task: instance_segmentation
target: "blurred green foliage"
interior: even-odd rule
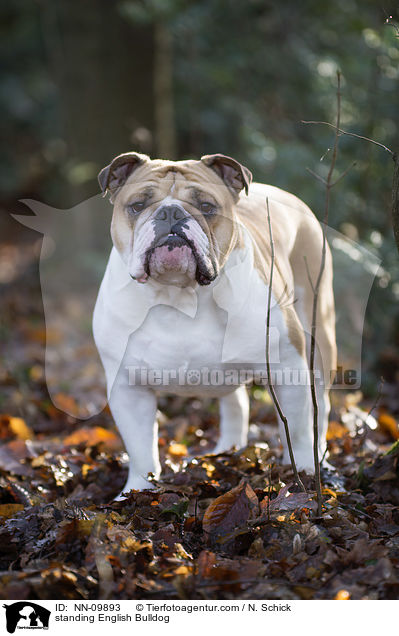
[[[125,0],[111,3],[107,0],[3,0],[0,47],[4,63],[0,72],[0,106],[4,140],[0,164],[0,182],[5,202],[29,194],[63,208],[96,191],[95,173],[114,155],[132,148],[156,155],[159,133],[154,122],[154,31],[159,24],[171,36],[174,125],[178,158],[220,152],[234,156],[251,169],[256,180],[273,183],[302,197],[321,219],[324,207],[324,187],[307,172],[307,167],[323,175],[328,170],[333,131],[326,126],[302,124],[301,120],[335,121],[336,111],[336,71],[342,71],[342,128],[374,139],[397,151],[399,147],[398,110],[399,47],[397,2],[366,0],[314,0],[275,2],[271,0]],[[332,193],[330,225],[360,241],[382,259],[383,272],[373,289],[366,333],[365,359],[370,364],[394,335],[399,295],[398,257],[392,237],[390,214],[392,158],[385,150],[354,138],[341,136],[337,175],[356,160],[356,165]]]

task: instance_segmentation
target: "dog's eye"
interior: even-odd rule
[[[202,202],[200,205],[200,209],[203,214],[213,214],[215,210],[215,206],[211,203],[209,202]]]
[[[133,214],[136,215],[140,213],[144,208],[145,207],[145,203],[141,201],[137,201],[132,203],[128,206],[129,211]]]

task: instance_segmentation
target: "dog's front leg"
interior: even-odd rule
[[[231,393],[219,399],[220,407],[220,438],[213,452],[216,454],[227,450],[234,446],[241,448],[247,445],[249,413],[249,399],[246,387],[244,385],[239,387]]]
[[[149,473],[153,473],[157,479],[161,471],[158,447],[158,426],[156,420],[157,401],[154,392],[147,387],[135,386],[130,386],[126,379],[120,373],[112,389],[109,404],[113,416],[125,445],[126,450],[129,456],[129,469],[128,478],[122,492],[127,492],[133,489],[141,490],[150,488],[151,484],[147,478]],[[119,499],[123,498],[119,495]]]

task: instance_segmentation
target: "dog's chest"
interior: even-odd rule
[[[127,361],[144,365],[149,369],[162,371],[166,369],[198,369],[207,365],[218,369],[221,365],[223,344],[227,320],[226,313],[213,302],[199,302],[196,314],[193,318],[173,307],[165,305],[158,305],[150,309],[146,318],[140,328],[130,336],[127,352]]]

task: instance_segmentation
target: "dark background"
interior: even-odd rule
[[[334,131],[324,126],[302,124],[300,120],[336,120],[336,71],[342,71],[342,128],[372,138],[397,151],[399,147],[398,112],[399,45],[396,3],[365,0],[316,0],[273,2],[266,0],[202,0],[130,0],[114,2],[107,0],[3,0],[0,45],[3,63],[0,73],[0,113],[3,135],[0,165],[0,287],[16,283],[27,274],[20,266],[26,247],[38,237],[9,217],[9,212],[28,212],[18,199],[30,197],[58,208],[69,208],[98,192],[96,173],[117,154],[130,150],[176,159],[220,152],[234,157],[252,169],[256,180],[280,186],[300,196],[323,218],[324,188],[307,172],[306,167],[325,175],[328,170]],[[368,304],[363,353],[365,366],[364,391],[374,393],[381,372],[394,384],[398,365],[398,317],[399,280],[398,257],[392,236],[390,215],[392,158],[384,149],[351,137],[341,137],[337,175],[356,160],[356,165],[332,193],[330,225],[375,252],[383,262]]]

